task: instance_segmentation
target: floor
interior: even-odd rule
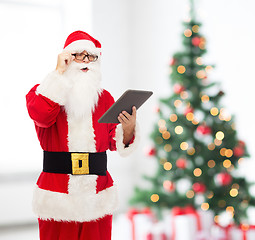
[[[0,231],[0,239],[3,240],[34,240],[39,239],[37,225],[31,225],[27,226],[22,226],[10,228],[1,228]]]
[[[22,226],[6,228],[0,228],[0,239],[3,240],[39,240],[38,226],[35,223],[34,225]],[[112,240],[116,240],[119,239],[119,234],[114,231],[113,230],[112,239]]]

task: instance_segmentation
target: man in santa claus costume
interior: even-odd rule
[[[38,215],[40,240],[111,240],[112,215],[117,205],[117,198],[116,187],[107,169],[107,159],[106,150],[117,150],[121,156],[128,156],[135,148],[138,141],[136,118],[136,109],[130,114],[124,111],[118,117],[120,124],[97,123],[99,119],[115,101],[109,92],[100,87],[101,77],[100,71],[101,43],[83,31],[77,31],[70,34],[65,43],[63,52],[58,55],[56,70],[48,74],[41,84],[33,87],[26,96],[28,112],[34,122],[37,134],[44,154],[43,163],[43,170],[37,182],[33,200],[33,210]]]

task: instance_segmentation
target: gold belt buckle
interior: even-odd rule
[[[89,153],[71,153],[72,167],[72,174],[74,175],[89,174]]]

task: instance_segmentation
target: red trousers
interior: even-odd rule
[[[46,221],[38,219],[39,224],[40,240],[111,240],[112,218],[112,214],[100,219],[95,221],[79,223],[80,222],[68,222]]]

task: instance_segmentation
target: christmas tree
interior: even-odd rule
[[[238,176],[238,166],[243,159],[249,156],[245,143],[239,139],[235,128],[234,117],[227,113],[220,103],[224,93],[217,82],[209,82],[208,75],[214,66],[205,64],[203,56],[206,52],[206,39],[201,33],[201,23],[197,21],[193,1],[191,1],[190,19],[184,22],[183,41],[183,50],[174,54],[170,64],[171,71],[170,78],[174,93],[168,98],[160,99],[158,110],[158,120],[151,135],[154,146],[150,150],[149,154],[155,157],[158,164],[158,168],[154,176],[144,176],[151,184],[151,189],[144,189],[136,187],[134,196],[131,200],[131,204],[140,204],[154,208],[160,211],[165,208],[170,209],[176,206],[184,206],[189,205],[205,211],[212,210],[215,215],[215,222],[220,213],[227,212],[232,216],[235,223],[240,223],[246,216],[247,207],[255,205],[255,200],[249,192],[250,185],[245,178]]]

